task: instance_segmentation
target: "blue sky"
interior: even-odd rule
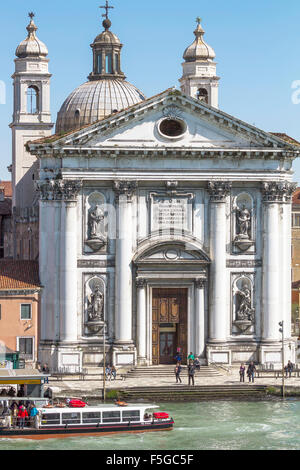
[[[182,55],[186,47],[193,42],[196,16],[202,17],[206,41],[215,48],[220,81],[220,109],[267,131],[284,132],[300,141],[300,105],[292,102],[292,83],[300,78],[300,0],[215,0],[211,3],[197,0],[153,0],[149,2],[139,0],[110,0],[115,8],[110,15],[113,24],[111,29],[119,36],[123,44],[123,68],[128,80],[139,88],[149,97],[171,86],[179,86],[178,80],[181,76]],[[91,70],[92,58],[91,43],[102,28],[101,12],[98,7],[105,4],[105,0],[83,0],[41,2],[41,0],[11,0],[1,4],[2,19],[1,24],[2,46],[0,53],[0,80],[6,84],[6,104],[0,104],[0,179],[10,178],[6,168],[11,162],[11,132],[8,127],[12,113],[12,83],[11,76],[14,70],[14,56],[17,45],[26,37],[29,11],[35,11],[39,37],[49,48],[50,70],[53,75],[51,87],[51,108],[54,122],[61,104],[71,91],[85,81]],[[300,158],[295,163],[295,180],[300,183]]]

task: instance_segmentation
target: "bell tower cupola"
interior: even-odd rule
[[[216,72],[215,54],[214,49],[205,42],[203,37],[205,32],[201,25],[201,18],[197,18],[197,27],[194,32],[195,36],[195,41],[184,51],[183,75],[181,79],[179,80],[181,84],[181,90],[186,94],[194,98],[202,101],[218,109],[218,95],[219,77],[217,77]]]
[[[50,110],[50,81],[51,75],[48,69],[49,61],[47,57],[48,50],[45,44],[36,36],[37,28],[34,21],[34,13],[29,13],[30,21],[27,27],[28,36],[19,45],[16,50],[15,71],[13,75],[14,97],[13,120],[11,124],[13,149],[12,162],[13,207],[17,209],[32,206],[35,193],[33,180],[37,175],[37,163],[34,157],[26,151],[25,146],[28,141],[49,136],[53,127]]]

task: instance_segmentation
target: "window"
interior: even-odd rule
[[[63,413],[62,416],[62,423],[65,424],[80,424],[81,420],[80,417],[80,413],[72,412],[68,413]]]
[[[18,342],[18,350],[20,354],[20,358],[29,360],[33,359],[33,338],[29,337],[30,338],[17,338]]]
[[[39,92],[38,88],[34,86],[30,86],[27,90],[27,113],[30,114],[34,114],[38,113],[39,109]]]
[[[199,101],[203,101],[208,104],[208,93],[206,89],[202,88],[200,88],[197,93],[197,98]]]
[[[102,72],[102,54],[103,53],[97,55],[97,71],[100,75]]]
[[[136,421],[140,421],[140,412],[139,410],[133,411],[134,410],[130,411],[123,411],[122,416],[123,421],[128,422]]]
[[[300,212],[298,213],[293,213],[292,216],[292,226],[298,228],[300,228]]]
[[[101,413],[99,412],[83,412],[82,417],[83,417],[82,420],[83,423],[91,423],[98,424],[100,421],[101,423]]]
[[[42,414],[41,424],[44,425],[59,425],[60,423],[60,414],[58,413],[46,413]]]
[[[21,304],[21,320],[30,320],[32,318],[31,311],[31,304]]]
[[[106,73],[108,74],[112,74],[113,70],[112,69],[112,55],[113,54],[109,53],[107,55],[106,53],[106,58],[105,65]]]
[[[110,411],[108,412],[103,412],[103,423],[117,423],[121,421],[121,413],[118,411]]]

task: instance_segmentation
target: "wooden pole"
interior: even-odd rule
[[[106,358],[105,341],[105,323],[104,321],[103,334],[103,400],[105,403],[106,397],[106,376],[105,372],[106,368]]]

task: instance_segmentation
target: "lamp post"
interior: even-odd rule
[[[104,321],[103,332],[103,401],[105,404],[106,396],[106,376],[105,372],[106,368],[106,357],[105,340],[105,323]]]
[[[284,362],[285,364],[284,355],[284,321],[280,321],[282,322],[279,322],[279,327],[280,325],[279,332],[281,333],[282,337],[282,398],[285,398],[285,377]]]

